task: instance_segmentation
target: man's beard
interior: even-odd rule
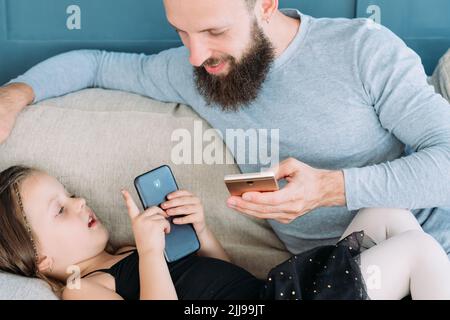
[[[234,57],[230,56],[218,59],[214,58],[209,59],[200,67],[194,67],[195,80],[200,94],[204,97],[208,105],[215,104],[221,106],[224,111],[239,111],[240,108],[247,106],[256,99],[275,58],[275,51],[270,41],[259,27],[255,21],[252,30],[252,42],[250,47],[238,63]],[[223,76],[209,74],[204,67],[206,65],[214,65],[218,62],[229,62],[229,73]]]

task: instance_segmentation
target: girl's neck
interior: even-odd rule
[[[96,256],[92,257],[92,258],[82,262],[77,265],[80,267],[80,275],[83,276],[89,273],[90,272],[100,269],[104,269],[108,268],[117,260],[118,256],[116,255],[111,254],[104,250]]]
[[[91,272],[101,269],[106,269],[112,266],[116,262],[119,256],[111,254],[104,250],[97,255],[93,257],[83,261],[74,265],[77,267],[77,273],[79,270],[79,276],[82,277]],[[52,277],[62,282],[66,282],[74,274],[67,273],[62,274],[52,274]]]

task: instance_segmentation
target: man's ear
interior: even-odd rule
[[[260,12],[262,20],[267,22],[268,23],[275,12],[277,10],[278,10],[279,5],[279,1],[277,0],[261,0]]]
[[[50,272],[52,272],[54,262],[52,258],[47,256],[43,256],[45,257],[40,258],[38,264],[38,268],[41,273]]]

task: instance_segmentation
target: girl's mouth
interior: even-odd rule
[[[97,223],[97,221],[93,213],[91,212],[89,216],[88,224],[88,228],[90,228],[96,225]]]

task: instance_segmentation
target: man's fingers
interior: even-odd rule
[[[292,158],[290,158],[283,161],[277,165],[274,166],[269,170],[275,172],[275,176],[276,180],[284,179],[285,178],[291,175],[299,169],[299,162]]]
[[[250,216],[255,217],[259,219],[263,219],[265,220],[270,219],[275,220],[280,219],[286,219],[286,214],[280,213],[271,213],[263,214],[259,212],[248,209],[237,207],[236,207],[233,209],[239,212]]]
[[[125,201],[127,208],[128,213],[130,218],[133,219],[138,216],[139,216],[140,212],[139,208],[137,206],[132,197],[127,190],[123,190],[121,191]]]
[[[252,202],[248,202],[238,199],[235,203],[235,204],[229,207],[233,208],[237,208],[249,210],[260,213],[261,214],[269,214],[278,212],[282,212],[281,208],[278,206],[264,205],[256,204]]]
[[[247,192],[242,195],[242,200],[249,202],[255,203],[256,204],[277,206],[285,203],[297,200],[295,195],[296,190],[288,184],[282,189],[277,191],[271,192]]]
[[[290,204],[291,202],[300,200],[302,199],[298,199],[297,191],[293,185],[288,184],[282,189],[278,191],[270,192],[248,192],[243,194],[242,197],[236,196],[232,196],[228,198],[227,203],[230,206],[237,205],[242,206],[243,202],[244,204],[251,203],[260,205],[271,206],[280,206],[286,204]]]
[[[292,217],[289,215],[291,214],[279,212],[281,213],[262,213],[255,211],[247,209],[236,207],[232,210],[235,210],[239,212],[255,218],[267,220],[267,219],[274,220],[280,223],[284,224],[288,224],[292,222],[297,217]]]

